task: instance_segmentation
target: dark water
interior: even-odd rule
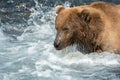
[[[56,14],[55,13],[54,9],[56,5],[60,4],[66,7],[82,5],[91,3],[91,2],[96,1],[98,0],[45,0],[1,0],[0,3],[0,80],[120,80],[120,56],[115,54],[107,53],[109,52],[104,52],[100,54],[95,53],[87,54],[83,54],[75,49],[75,47],[70,47],[64,50],[60,51],[56,51],[53,46],[53,42],[56,34],[56,31],[54,27],[55,26],[54,22]],[[120,3],[120,0],[104,0],[104,1],[116,3],[116,4]]]

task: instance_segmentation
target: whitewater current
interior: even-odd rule
[[[16,24],[13,24],[0,22],[0,73],[0,80],[120,80],[120,55],[115,54],[106,52],[100,53],[96,53],[84,54],[76,50],[75,47],[69,47],[63,50],[59,51],[55,50],[53,44],[55,37],[56,33],[55,26],[55,15],[56,17],[55,10],[55,6],[47,8],[41,4],[37,1],[33,1],[35,2],[35,6],[28,9],[31,11],[31,12],[27,21],[26,27],[21,27],[24,25],[19,23],[19,27],[16,28]],[[67,2],[61,4],[65,6],[65,7],[69,7],[71,3]]]

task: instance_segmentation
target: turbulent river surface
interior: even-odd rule
[[[93,1],[98,1],[96,0],[67,0],[69,1],[61,0],[9,0],[1,0],[0,3],[0,80],[120,80],[120,55],[113,54],[106,52],[99,54],[98,53],[84,54],[76,50],[75,47],[70,47],[61,51],[56,51],[53,46],[53,42],[56,34],[55,25],[55,7],[57,4],[61,4],[66,7],[80,5],[89,3]],[[119,3],[120,3],[120,1],[114,0],[115,1],[109,0],[110,2]]]

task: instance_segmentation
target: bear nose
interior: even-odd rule
[[[54,47],[57,48],[59,47],[60,43],[54,42]]]

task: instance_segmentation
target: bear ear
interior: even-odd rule
[[[61,5],[57,5],[59,6],[56,6],[55,10],[58,15],[60,11],[61,12],[63,9],[66,9]]]
[[[92,17],[90,11],[87,9],[83,9],[82,11],[78,13],[78,15],[82,21],[87,22],[85,23],[89,23]]]

